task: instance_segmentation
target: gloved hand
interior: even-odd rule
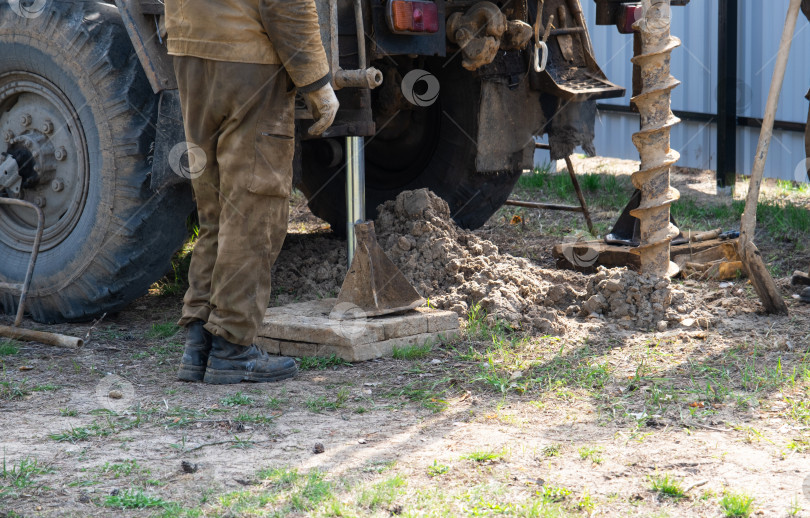
[[[333,122],[339,107],[339,103],[332,88],[331,84],[327,83],[319,89],[302,94],[309,110],[316,122],[309,128],[308,133],[314,136],[322,134]]]

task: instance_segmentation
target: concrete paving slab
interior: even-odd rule
[[[337,356],[347,361],[362,361],[391,355],[395,347],[403,347],[450,339],[458,334],[458,318],[455,313],[427,308],[421,308],[401,314],[376,317],[340,320],[329,316],[338,299],[323,299],[267,309],[256,345],[271,353],[297,357],[306,356]]]

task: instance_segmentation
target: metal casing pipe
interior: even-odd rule
[[[346,140],[346,191],[347,213],[347,245],[348,267],[352,263],[357,244],[356,239],[354,225],[365,220],[365,196],[364,137],[348,136]]]

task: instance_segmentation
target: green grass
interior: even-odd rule
[[[273,422],[275,418],[271,416],[266,416],[259,414],[255,414],[241,413],[234,417],[233,421],[245,423],[258,424],[269,424]]]
[[[352,364],[335,355],[334,354],[328,357],[300,357],[298,366],[300,370],[324,370],[330,368],[334,368],[346,365],[350,365]]]
[[[726,492],[720,501],[720,505],[726,517],[733,518],[746,518],[750,516],[753,510],[753,498],[743,493],[730,492]]]
[[[186,290],[188,286],[187,279],[193,247],[199,235],[199,225],[195,211],[187,220],[186,225],[188,233],[188,237],[182,248],[174,254],[171,260],[171,267],[172,271],[163,278],[152,285],[150,291],[163,296],[175,296],[182,295]]]
[[[305,403],[306,408],[312,412],[319,413],[325,410],[336,410],[343,407],[348,400],[349,390],[345,387],[338,390],[334,398],[329,398],[325,396],[319,396],[308,399]]]
[[[402,488],[406,485],[405,479],[401,475],[397,474],[389,478],[374,484],[370,487],[361,491],[357,502],[362,506],[372,511],[389,506],[400,493]]]
[[[175,335],[181,328],[174,323],[169,322],[167,323],[157,323],[152,325],[146,336],[151,339],[162,339],[169,338]]]
[[[17,342],[12,340],[4,340],[0,342],[0,356],[6,356],[15,355],[19,353],[19,347]]]
[[[9,464],[4,454],[2,465],[2,470],[0,470],[0,497],[16,493],[18,490],[31,487],[37,485],[36,478],[41,475],[51,473],[56,471],[46,465],[42,465],[35,457],[26,457],[13,464]]]
[[[701,204],[690,198],[683,198],[673,204],[671,208],[672,214],[682,229],[706,230],[719,227],[725,229],[738,227],[745,204],[745,200],[734,200],[729,204]],[[810,210],[795,205],[789,202],[785,203],[773,200],[763,200],[758,205],[757,211],[758,227],[764,229],[773,239],[794,241],[799,245],[805,245],[803,238],[810,230]]]
[[[78,412],[76,409],[68,408],[63,408],[59,410],[60,416],[65,417],[74,417],[78,416]]]
[[[539,493],[544,502],[549,503],[558,503],[567,499],[572,493],[568,488],[552,486],[548,485],[543,487]]]
[[[57,385],[49,384],[45,384],[41,385],[37,385],[30,389],[34,392],[49,392],[59,390],[61,387]]]
[[[682,482],[666,473],[662,476],[658,475],[650,477],[651,489],[654,491],[659,493],[664,496],[672,498],[682,498],[686,496],[683,490]]]
[[[603,460],[601,454],[605,449],[601,447],[590,447],[584,446],[578,449],[579,456],[583,460],[590,460],[596,464],[601,464]]]
[[[31,389],[27,386],[27,380],[23,379],[22,381],[16,381],[5,379],[0,382],[0,400],[10,400],[21,399],[31,393]]]
[[[241,392],[236,392],[235,394],[225,397],[220,400],[220,404],[227,407],[244,406],[251,405],[255,402],[252,398],[246,395]]]
[[[629,176],[619,176],[608,173],[577,174],[578,181],[590,205],[611,209],[621,209],[627,201],[633,189]],[[568,203],[576,201],[576,194],[568,172],[551,173],[549,163],[541,166],[536,166],[532,173],[522,175],[518,182],[517,189],[531,192],[533,198],[543,198],[545,202],[550,198]]]
[[[412,382],[405,386],[387,393],[386,396],[401,399],[420,404],[424,408],[428,409],[434,412],[440,412],[447,408],[448,403],[444,397],[446,390],[437,388],[447,380],[439,380],[429,384],[422,382]]]
[[[421,359],[429,355],[433,348],[431,343],[428,342],[421,345],[412,345],[400,347],[395,346],[393,349],[392,355],[394,359],[407,360],[414,360]]]
[[[103,504],[107,507],[116,508],[124,510],[127,509],[168,508],[174,508],[178,505],[156,496],[149,495],[140,490],[128,489],[111,495],[107,496]]]
[[[462,456],[461,458],[479,463],[492,462],[496,462],[508,455],[508,451],[504,449],[498,452],[486,450],[477,450]]]
[[[49,434],[50,438],[58,442],[69,442],[73,443],[81,441],[87,440],[94,435],[87,427],[72,427],[66,431]]]
[[[442,464],[439,464],[435,459],[432,465],[428,466],[427,471],[428,476],[433,477],[444,475],[450,471],[450,466]]]
[[[545,457],[555,457],[560,456],[561,452],[561,444],[553,444],[543,448],[542,452]]]
[[[107,437],[122,431],[128,430],[139,427],[143,422],[142,416],[130,417],[111,415],[110,411],[106,409],[100,409],[89,412],[93,415],[103,415],[105,419],[94,421],[91,425],[85,426],[71,427],[65,431],[49,434],[50,438],[58,442],[69,442],[73,443],[90,440],[95,437]]]
[[[270,468],[258,471],[257,476],[262,485],[249,490],[235,491],[219,497],[218,506],[214,511],[214,515],[243,516],[287,516],[291,514],[298,516],[311,516],[314,510],[329,502],[337,503],[332,482],[326,479],[326,473],[315,469],[305,474],[299,473],[297,469],[281,468]]]
[[[98,472],[105,474],[111,474],[114,478],[125,477],[134,473],[137,474],[149,474],[151,471],[139,465],[135,459],[129,459],[131,460],[126,460],[120,463],[114,463],[112,464],[108,462],[98,468]]]

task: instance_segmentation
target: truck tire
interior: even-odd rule
[[[393,198],[403,191],[427,187],[447,202],[456,223],[465,228],[476,229],[483,225],[505,202],[523,171],[519,170],[478,173],[475,167],[477,145],[480,84],[470,73],[457,66],[443,67],[444,60],[428,60],[426,68],[438,78],[441,89],[436,101],[428,106],[403,109],[393,116],[383,116],[377,119],[377,134],[366,138],[365,155],[366,173],[366,218],[376,218],[378,205]],[[342,163],[332,163],[334,155],[323,141],[303,142],[301,179],[297,187],[307,196],[309,207],[315,215],[329,223],[336,234],[344,235],[346,230],[345,187],[345,169]],[[344,147],[344,142],[338,141],[330,145]]]
[[[184,184],[156,192],[150,189],[148,156],[154,137],[158,98],[150,88],[115,7],[104,3],[49,0],[41,12],[20,11],[20,4],[0,3],[0,133],[5,139],[0,148],[13,155],[22,166],[24,200],[39,200],[46,217],[45,230],[25,309],[35,321],[46,323],[86,320],[106,312],[115,312],[146,292],[151,284],[165,274],[172,255],[186,238],[186,218],[193,208],[189,185]],[[33,241],[35,216],[25,209],[0,205],[0,281],[18,283],[23,281]],[[15,312],[19,296],[4,291],[0,295],[0,309],[7,313]]]

